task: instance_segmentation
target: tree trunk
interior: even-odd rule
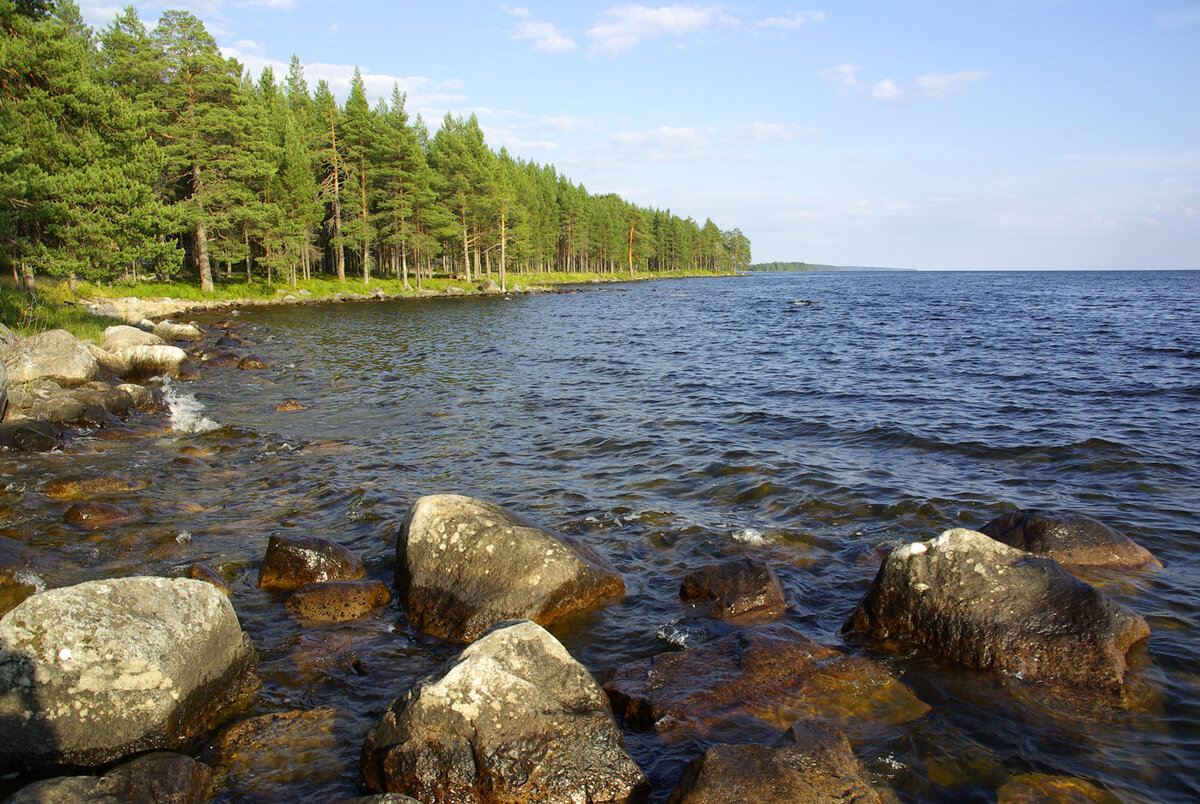
[[[213,280],[209,255],[207,234],[206,229],[202,221],[197,221],[195,228],[196,255],[201,289],[202,292],[210,293],[215,290]]]
[[[36,282],[32,265],[23,259],[20,260],[21,284],[25,293],[31,297],[36,297]]]
[[[506,227],[506,209],[502,206],[501,211],[500,224],[501,232],[500,253],[499,272],[501,291],[506,293],[506,244],[507,240]]]
[[[340,170],[336,142],[336,128],[332,109],[330,109],[331,143],[331,148],[333,156],[333,182],[334,186],[333,207],[334,217],[333,215],[336,272],[339,281],[344,283],[346,279],[344,248],[341,242],[341,218],[342,214],[340,192]]]

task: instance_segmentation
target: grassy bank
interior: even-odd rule
[[[298,285],[251,283],[218,280],[213,293],[202,293],[196,285],[188,282],[147,282],[98,285],[80,282],[73,292],[65,284],[41,279],[36,300],[31,298],[10,283],[0,284],[0,322],[24,336],[55,328],[65,329],[83,339],[100,340],[105,327],[124,322],[116,319],[89,314],[81,302],[88,300],[133,297],[144,299],[167,298],[201,302],[276,299],[305,290],[304,299],[311,301],[333,299],[340,294],[365,295],[381,291],[389,297],[418,297],[414,281],[407,287],[395,278],[374,279],[368,284],[349,278],[343,283],[329,277],[300,281]],[[574,273],[509,274],[506,285],[511,292],[536,286],[549,287],[562,285],[630,281],[628,274]],[[455,286],[468,293],[478,292],[478,284],[446,278],[422,280],[423,291],[441,294]],[[730,275],[703,271],[671,271],[667,272],[635,272],[634,280]]]

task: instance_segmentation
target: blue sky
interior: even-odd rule
[[[979,0],[887,2],[846,0],[797,6],[780,3],[412,2],[408,0],[184,0],[134,3],[150,27],[165,8],[186,8],[201,17],[224,50],[257,73],[269,62],[281,78],[293,52],[301,59],[311,86],[324,77],[343,101],[354,66],[361,68],[372,96],[387,96],[396,81],[434,131],[445,113],[476,114],[491,146],[557,168],[595,194],[614,192],[636,203],[741,229],[751,238],[754,259],[931,269],[1114,268],[1200,268],[1200,4],[1183,0]],[[84,19],[100,30],[118,10],[116,3],[82,0]]]

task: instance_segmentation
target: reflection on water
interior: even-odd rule
[[[624,574],[629,594],[611,607],[570,616],[551,630],[600,678],[624,662],[717,637],[729,626],[686,616],[676,596],[682,576],[721,556],[756,555],[773,564],[792,604],[784,622],[827,644],[861,655],[867,647],[844,643],[838,632],[890,546],[957,526],[977,527],[1012,507],[1054,507],[1094,516],[1124,531],[1164,559],[1165,570],[1091,573],[1087,579],[1147,617],[1155,631],[1135,660],[1140,705],[1129,711],[1091,711],[998,676],[960,671],[916,656],[887,659],[931,710],[918,720],[877,730],[854,745],[869,769],[909,801],[992,801],[1004,781],[1031,771],[1082,777],[1134,802],[1200,798],[1192,770],[1200,761],[1200,577],[1194,556],[1200,477],[1194,457],[1200,427],[1200,299],[1193,274],[921,274],[817,274],[645,283],[564,295],[252,310],[232,319],[271,370],[203,369],[201,379],[167,388],[172,413],[146,417],[127,435],[105,433],[74,440],[66,455],[0,455],[0,534],[40,553],[28,570],[32,584],[62,585],[102,575],[178,574],[195,561],[207,562],[234,588],[234,605],[261,654],[265,685],[251,714],[332,706],[331,742],[321,744],[321,773],[299,779],[264,764],[264,779],[283,778],[273,797],[337,798],[357,792],[360,742],[391,699],[457,649],[411,630],[398,606],[358,623],[300,626],[284,613],[282,595],[255,588],[258,562],[272,533],[299,532],[332,538],[362,555],[372,578],[390,583],[397,527],[410,502],[422,493],[461,492],[499,502],[538,524],[577,536],[606,554]],[[137,512],[136,522],[93,534],[76,531],[62,519],[70,503],[44,494],[47,478],[117,472],[150,488],[103,495],[103,501]],[[697,746],[630,732],[629,745],[662,799]],[[261,789],[249,762],[226,801]],[[290,398],[306,409],[276,412]]]

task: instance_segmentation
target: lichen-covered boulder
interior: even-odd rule
[[[807,804],[879,804],[880,798],[867,781],[845,735],[834,726],[818,719],[808,719],[795,723],[774,747],[759,744],[737,745],[722,744],[713,746],[688,765],[669,800],[669,804],[776,804],[780,802],[803,802]]]
[[[741,558],[695,570],[681,582],[680,598],[716,618],[736,617],[750,615],[764,618],[780,616],[787,608],[784,592],[778,576],[766,562],[756,558]]]
[[[453,641],[470,642],[496,623],[511,619],[530,619],[543,625],[568,612],[588,606],[601,597],[624,593],[624,581],[602,558],[580,545],[530,526],[495,504],[457,495],[435,495],[418,498],[404,519],[398,539],[395,582],[411,622],[424,632]]]
[[[384,582],[367,580],[353,581],[331,581],[308,584],[297,589],[286,602],[286,608],[289,613],[305,619],[323,622],[343,622],[364,617],[374,609],[390,602],[391,594]]]
[[[1007,545],[1029,552],[1047,556],[1065,565],[1094,567],[1099,566],[1134,568],[1148,565],[1162,567],[1161,562],[1149,551],[1116,529],[1089,517],[1046,510],[1021,510],[995,518],[985,525],[981,532]]]
[[[663,734],[697,732],[710,739],[753,731],[775,735],[800,718],[816,717],[829,719],[854,736],[868,733],[879,724],[892,725],[919,717],[930,709],[878,661],[850,656],[821,644],[781,623],[748,627],[689,650],[665,653],[619,666],[605,687],[616,713],[636,728],[652,728]]]
[[[969,668],[1001,670],[1027,680],[1117,692],[1123,688],[1128,648],[1150,634],[1145,620],[1071,575],[1056,561],[1013,548],[975,531],[954,528],[929,541],[912,543],[895,549],[887,556],[873,583],[843,628],[877,640],[900,639]]]
[[[211,585],[187,579],[130,577],[52,589],[29,597],[0,620],[0,755],[0,766],[33,769],[58,766],[99,766],[148,749],[174,749],[206,730],[256,686],[255,653],[228,599]]]
[[[55,329],[39,333],[16,343],[4,357],[9,386],[41,379],[52,379],[62,385],[73,385],[97,379],[100,366],[87,346],[64,329]]]
[[[157,335],[129,325],[116,325],[105,328],[101,344],[103,349],[110,352],[114,352],[127,347],[146,345],[160,345],[165,343],[164,339]]]
[[[276,535],[269,538],[267,550],[260,568],[258,587],[286,590],[293,590],[310,583],[339,580],[358,580],[365,577],[366,571],[362,559],[348,549],[330,540],[318,537]]]
[[[46,779],[27,786],[5,800],[5,804],[192,804],[206,799],[211,772],[208,766],[182,754],[161,751],[146,754],[114,768],[102,776],[77,776]]]
[[[644,776],[629,756],[602,689],[553,636],[531,621],[501,624],[465,649],[459,656],[394,700],[364,744],[360,769],[371,790],[403,793],[424,801],[483,802],[574,802],[581,804],[625,801]]]

